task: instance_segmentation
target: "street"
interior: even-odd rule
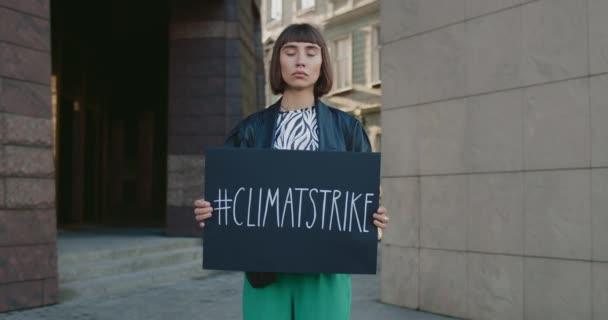
[[[78,297],[62,294],[62,303],[47,307],[0,314],[0,319],[15,320],[55,319],[60,320],[76,319],[81,320],[132,320],[143,319],[148,320],[211,319],[234,320],[241,319],[241,298],[243,273],[226,273],[206,278],[186,280],[147,289],[137,289],[113,295],[98,297]],[[379,291],[377,275],[355,275],[353,279],[353,295],[352,320],[376,319],[389,320],[397,319],[406,320],[441,320],[449,318],[379,303]]]

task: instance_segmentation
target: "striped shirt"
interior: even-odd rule
[[[295,110],[284,112],[280,111],[278,114],[277,124],[275,130],[275,138],[274,149],[297,150],[309,150],[313,151],[318,150],[319,146],[318,130],[316,114],[316,110],[313,106],[308,108]]]

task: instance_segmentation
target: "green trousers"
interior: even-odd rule
[[[252,288],[245,276],[243,295],[243,320],[350,320],[351,304],[351,276],[347,274],[278,274],[276,282],[263,288]]]

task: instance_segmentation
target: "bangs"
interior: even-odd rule
[[[278,45],[279,49],[283,47],[286,43],[293,42],[301,42],[317,44],[318,46],[323,47],[324,45],[323,40],[321,36],[316,30],[305,24],[295,24],[290,26],[284,30],[278,39],[276,45]]]
[[[286,87],[286,85],[282,78],[281,71],[279,53],[285,44],[292,42],[298,42],[316,44],[321,48],[322,62],[319,78],[315,84],[314,91],[315,97],[320,97],[331,90],[333,83],[333,75],[328,50],[324,39],[320,31],[312,25],[305,23],[300,24],[291,24],[281,32],[274,45],[271,58],[269,74],[271,90],[275,94],[283,93]]]

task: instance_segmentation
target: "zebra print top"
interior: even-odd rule
[[[300,150],[309,150],[314,151],[318,150],[319,145],[318,130],[316,115],[316,109],[312,107],[284,112],[280,111],[278,114],[277,125],[275,129],[275,136],[274,149]]]

